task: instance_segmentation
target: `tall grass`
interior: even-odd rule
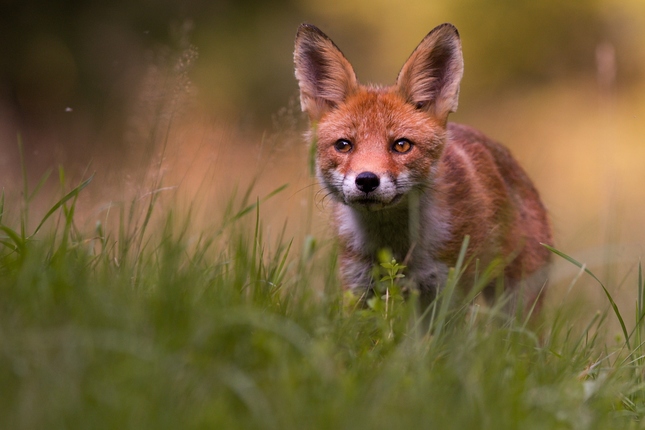
[[[643,367],[644,353],[645,284],[639,271],[635,327],[629,328],[616,307],[613,314],[573,314],[566,305],[548,314],[538,326],[527,325],[523,319],[503,316],[498,309],[481,308],[453,296],[464,261],[451,271],[450,282],[425,316],[420,314],[413,298],[405,302],[396,287],[400,265],[385,261],[382,294],[364,308],[342,293],[337,283],[334,251],[310,236],[303,247],[282,236],[269,245],[262,229],[262,202],[250,189],[224,207],[220,223],[199,233],[191,227],[190,216],[161,205],[153,191],[143,206],[141,200],[121,206],[117,230],[98,223],[94,231],[84,232],[75,225],[76,199],[92,178],[67,191],[43,215],[29,212],[31,191],[26,183],[17,226],[9,224],[4,192],[0,201],[0,417],[1,428],[167,428],[264,429],[523,428],[642,428],[645,411]],[[617,344],[606,343],[601,335],[609,316],[620,320],[625,338]],[[28,216],[41,217],[30,232]]]

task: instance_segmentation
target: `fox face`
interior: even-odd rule
[[[390,88],[366,87],[359,85],[351,65],[332,41],[316,27],[307,24],[300,26],[296,40],[295,63],[301,94],[301,105],[317,128],[317,143],[318,177],[333,197],[346,204],[368,210],[387,208],[401,202],[412,188],[427,186],[431,171],[443,149],[446,121],[449,112],[456,110],[459,85],[463,71],[460,42],[456,29],[448,24],[435,28],[420,44],[401,71],[395,86]]]
[[[431,171],[439,159],[445,138],[445,133],[440,126],[409,104],[396,92],[372,89],[351,95],[344,104],[326,114],[318,123],[317,146],[317,173],[320,181],[335,199],[342,203],[358,209],[371,211],[385,209],[401,204],[406,204],[406,197],[413,188],[422,189],[430,186]]]
[[[445,282],[449,267],[455,266],[464,237],[471,237],[467,257],[479,260],[481,268],[500,258],[507,264],[485,292],[491,298],[500,279],[512,296],[512,308],[518,300],[532,306],[542,298],[550,254],[540,243],[551,243],[551,232],[545,209],[534,186],[507,149],[470,127],[449,123],[448,116],[457,109],[460,83],[463,75],[463,60],[459,35],[455,27],[449,24],[437,26],[419,44],[402,67],[393,86],[360,85],[352,66],[333,42],[315,26],[304,24],[298,28],[294,51],[295,73],[299,85],[301,106],[312,122],[309,137],[316,146],[316,166],[318,179],[332,199],[334,222],[339,241],[341,275],[344,286],[362,295],[369,293],[374,281],[371,276],[379,251],[385,248],[406,265],[408,286],[420,292],[422,304],[431,302]],[[478,276],[472,265],[462,276],[465,284]]]

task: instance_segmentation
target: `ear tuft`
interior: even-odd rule
[[[358,84],[353,68],[335,44],[318,28],[309,24],[301,24],[296,35],[294,55],[295,74],[299,84],[301,105],[303,111],[307,112],[311,120],[317,120],[327,111],[334,108],[345,100],[347,96],[356,91]]]
[[[443,24],[433,29],[421,42],[411,55],[402,68],[397,79],[397,88],[404,98],[418,109],[426,110],[436,117],[445,122],[450,112],[456,111],[458,104],[459,87],[463,73],[463,59],[459,34],[456,28],[451,24]]]

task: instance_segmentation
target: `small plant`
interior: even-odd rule
[[[375,267],[373,271],[374,273],[373,277],[378,280],[374,285],[374,294],[367,302],[368,306],[373,309],[380,309],[384,306],[385,312],[387,317],[387,311],[388,305],[394,296],[401,296],[403,290],[397,281],[406,276],[402,273],[406,266],[398,263],[392,256],[388,250],[382,250],[379,254],[380,265]]]
[[[402,272],[407,266],[397,263],[396,259],[392,258],[390,261],[380,263],[380,266],[386,270],[386,275],[380,279],[380,283],[387,283],[385,290],[385,294],[383,298],[385,302],[385,316],[387,319],[388,313],[388,308],[393,295],[398,299],[401,297],[401,289],[395,282],[396,280],[404,278],[405,276]]]

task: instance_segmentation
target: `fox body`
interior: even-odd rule
[[[551,243],[551,233],[545,209],[531,181],[506,148],[471,127],[447,122],[448,115],[456,110],[463,65],[460,40],[456,28],[448,23],[438,26],[425,37],[403,66],[393,87],[365,86],[358,83],[353,68],[333,42],[316,27],[303,23],[297,33],[294,58],[302,108],[308,114],[312,124],[310,137],[316,145],[317,177],[331,198],[336,229],[339,240],[341,276],[345,287],[361,294],[371,290],[373,269],[381,249],[389,249],[394,258],[407,266],[406,278],[420,293],[422,303],[429,303],[445,283],[449,268],[455,266],[465,235],[470,236],[468,255],[478,259],[481,264],[468,266],[462,284],[471,286],[475,276],[475,265],[484,268],[499,256],[505,263],[501,277],[514,302],[520,298],[526,305],[538,301],[545,283],[549,252],[539,243]],[[484,293],[492,299],[496,290],[492,283]]]

